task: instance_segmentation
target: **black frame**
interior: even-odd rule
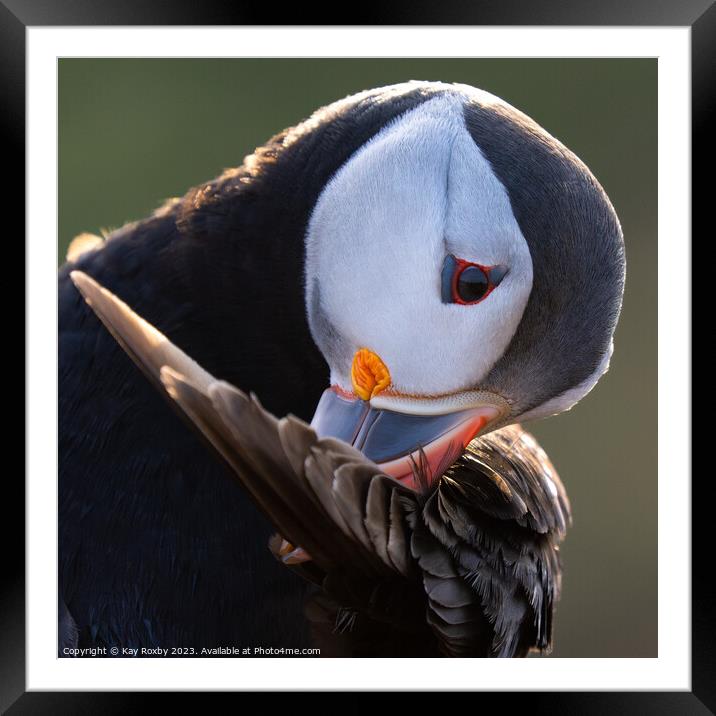
[[[568,3],[551,0],[475,0],[470,6],[459,0],[443,0],[437,4],[395,3],[376,12],[371,7],[351,7],[352,24],[469,25],[537,25],[690,26],[692,34],[692,142],[700,148],[692,156],[692,176],[713,176],[708,142],[716,97],[716,0],[601,0],[572,0]],[[277,16],[270,10],[258,13],[250,4],[205,0],[201,3],[175,0],[170,5],[161,0],[82,0],[46,2],[42,0],[0,0],[0,123],[9,182],[3,193],[7,208],[23,205],[25,168],[24,144],[25,120],[25,27],[30,26],[116,25],[261,25]],[[716,594],[712,566],[713,560],[711,503],[707,498],[708,476],[692,485],[692,692],[544,692],[480,693],[479,701],[498,699],[501,706],[529,710],[534,714],[582,713],[716,714]],[[86,692],[25,692],[25,558],[18,539],[3,549],[4,586],[0,595],[0,631],[3,647],[0,657],[0,709],[13,714],[62,713],[115,714],[148,710],[170,694]],[[21,534],[24,523],[24,486],[18,479],[4,479],[4,505],[22,516],[14,534]],[[692,182],[692,221],[705,217],[712,191],[711,182]],[[281,10],[282,24],[331,24],[325,16],[308,17],[306,7],[301,4]],[[6,233],[6,244],[20,245],[15,237],[24,232],[24,213],[17,234]],[[181,694],[182,706],[196,703],[196,694]],[[362,695],[349,701],[354,712],[363,707]],[[342,694],[334,694],[343,710],[348,706]]]

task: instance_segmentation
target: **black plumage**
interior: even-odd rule
[[[367,655],[525,656],[530,649],[547,650],[551,643],[552,612],[559,593],[561,567],[557,547],[569,519],[568,501],[553,467],[533,438],[518,426],[507,427],[473,441],[457,462],[430,488],[418,462],[416,469],[422,489],[417,492],[388,477],[354,448],[332,437],[319,438],[307,424],[291,415],[278,421],[257,402],[224,381],[217,381],[125,305],[82,273],[72,277],[96,313],[154,384],[161,385],[219,455],[286,540],[274,538],[270,546],[276,557],[323,590],[310,598],[306,611],[315,641],[331,654]],[[309,560],[296,560],[294,546],[299,546],[311,556]]]

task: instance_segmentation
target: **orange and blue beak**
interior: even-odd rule
[[[370,350],[363,348],[354,357],[351,374],[353,391],[348,392],[334,386],[323,392],[311,424],[320,437],[329,436],[338,438],[356,447],[369,459],[378,464],[384,472],[415,489],[423,489],[443,474],[464,450],[468,443],[498,417],[500,411],[496,406],[486,404],[434,414],[412,413],[385,407],[385,396],[398,395],[390,392],[390,373],[381,359]],[[381,393],[381,407],[374,407],[370,402]]]

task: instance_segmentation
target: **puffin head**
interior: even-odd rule
[[[330,368],[330,385],[323,393],[312,423],[319,435],[332,435],[351,443],[395,478],[411,483],[419,462],[433,479],[446,470],[474,437],[504,425],[566,411],[588,393],[607,369],[623,293],[625,266],[623,240],[617,216],[601,186],[578,158],[531,119],[493,95],[465,85],[411,82],[431,90],[427,100],[392,119],[346,160],[321,191],[306,228],[305,300],[311,332]],[[386,88],[383,101],[394,102],[403,90]]]

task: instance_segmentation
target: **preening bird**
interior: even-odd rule
[[[570,519],[566,494],[547,456],[518,422],[565,411],[588,393],[608,367],[624,284],[624,249],[618,219],[605,193],[584,164],[532,120],[496,97],[465,85],[413,82],[360,93],[330,105],[269,141],[239,167],[167,204],[147,220],[124,227],[65,265],[60,275],[60,619],[67,642],[159,646],[320,643],[326,654],[517,656],[550,647],[552,615],[562,575],[557,548]],[[228,466],[233,482],[158,397],[161,391]],[[70,276],[113,337],[83,304]],[[151,380],[146,381],[124,356],[116,340]]]

